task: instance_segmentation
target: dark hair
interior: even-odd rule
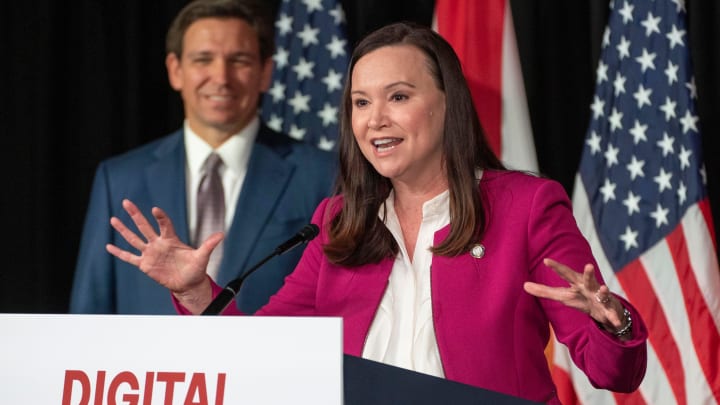
[[[190,25],[198,20],[206,18],[236,18],[247,22],[256,32],[259,44],[261,61],[264,61],[272,56],[274,52],[274,21],[271,10],[266,1],[260,0],[195,0],[186,5],[175,18],[169,28],[166,38],[166,50],[167,54],[174,53],[179,60],[182,56],[184,35]]]
[[[431,29],[411,23],[395,23],[376,30],[361,41],[355,48],[350,61],[342,102],[339,147],[340,166],[336,192],[344,196],[341,211],[331,221],[329,243],[323,248],[330,262],[347,266],[354,266],[378,262],[384,258],[396,255],[400,247],[377,215],[392,188],[390,181],[379,174],[365,158],[355,140],[351,125],[352,104],[351,100],[352,72],[359,59],[373,51],[389,45],[409,45],[417,48],[425,55],[427,68],[439,89],[445,93],[446,108],[442,143],[444,164],[449,186],[451,228],[448,236],[440,245],[430,248],[435,255],[454,256],[466,252],[482,237],[486,224],[485,214],[476,179],[476,169],[505,169],[491,150],[481,127],[459,59],[448,42]]]

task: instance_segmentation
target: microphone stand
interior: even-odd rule
[[[211,303],[206,308],[201,315],[216,315],[221,313],[228,305],[237,294],[245,278],[259,268],[265,263],[275,256],[277,255],[274,253],[265,258],[248,270],[241,276],[229,282],[227,285]]]
[[[300,244],[312,240],[319,232],[317,225],[311,223],[307,225],[296,234],[295,236],[276,248],[273,253],[269,255],[246,271],[239,277],[229,282],[226,286],[204,310],[200,315],[217,315],[221,313],[238,293],[243,282],[247,277],[272,258],[288,251]]]

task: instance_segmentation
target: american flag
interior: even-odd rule
[[[272,129],[289,134],[293,138],[305,141],[325,150],[334,150],[338,136],[340,100],[349,58],[347,41],[345,37],[345,14],[340,4],[334,0],[283,0],[275,23],[276,35],[276,50],[273,57],[274,67],[271,87],[262,99],[262,118]]]
[[[720,400],[720,274],[706,188],[706,171],[703,163],[698,117],[695,111],[696,89],[690,64],[684,0],[616,0],[611,3],[610,19],[603,38],[601,59],[596,72],[596,92],[591,107],[592,115],[573,195],[574,211],[580,227],[590,242],[604,277],[610,289],[624,296],[639,310],[649,329],[647,374],[639,389],[631,394],[619,394],[592,388],[584,375],[573,366],[564,347],[556,345],[553,375],[564,403],[605,404],[617,403],[648,404],[717,404]]]

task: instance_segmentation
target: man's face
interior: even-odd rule
[[[183,52],[179,59],[172,53],[167,56],[166,65],[171,86],[180,93],[184,103],[185,116],[191,128],[200,136],[209,141],[208,137],[226,136],[238,132],[257,114],[258,101],[260,94],[268,88],[272,73],[272,64],[270,60],[265,61],[261,60],[257,34],[245,21],[235,18],[205,18],[196,21],[189,26],[183,38]]]

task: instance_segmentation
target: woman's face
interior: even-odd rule
[[[418,185],[444,174],[442,163],[442,139],[446,104],[445,95],[437,86],[429,70],[426,58],[422,51],[412,45],[395,45],[379,48],[360,58],[355,65],[352,74],[351,98],[352,102],[351,119],[354,136],[364,156],[381,175],[395,181]]]

